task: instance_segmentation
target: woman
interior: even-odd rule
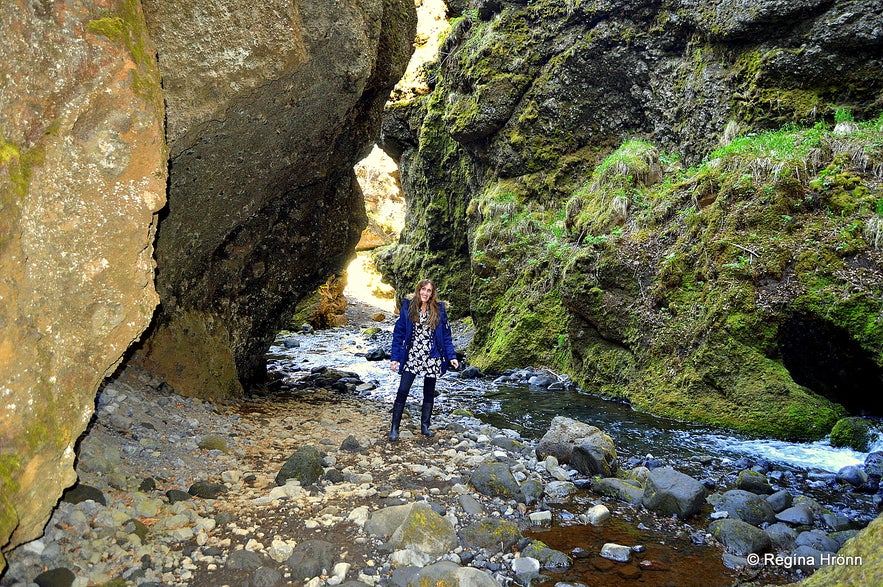
[[[432,437],[434,433],[429,429],[437,379],[446,371],[448,363],[456,369],[459,365],[453,346],[451,331],[445,311],[445,304],[437,301],[435,284],[429,279],[420,282],[411,298],[402,300],[399,317],[394,328],[391,355],[391,368],[393,372],[401,371],[401,379],[393,407],[391,427],[388,440],[395,441],[399,436],[399,427],[409,391],[417,376],[423,376],[423,400],[421,412],[421,434]]]

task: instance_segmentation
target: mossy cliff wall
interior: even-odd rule
[[[382,147],[399,161],[409,210],[401,243],[380,253],[378,266],[399,291],[409,291],[420,276],[436,278],[455,315],[471,314],[477,326],[470,361],[492,371],[538,363],[568,371],[589,391],[629,400],[639,409],[783,438],[819,438],[845,410],[881,412],[880,402],[862,403],[868,388],[879,389],[883,367],[883,341],[880,242],[880,122],[866,123],[857,134],[851,120],[875,120],[883,104],[883,45],[877,33],[883,22],[878,6],[870,2],[538,2],[473,3],[455,17],[436,62],[427,66],[428,94],[388,107],[383,124]]]
[[[165,203],[166,159],[160,79],[138,2],[87,0],[49,3],[3,2],[0,6],[3,62],[0,89],[0,546],[4,549],[38,537],[63,489],[74,482],[75,444],[91,417],[98,384],[114,371],[126,349],[148,325],[158,299],[153,283],[153,244],[158,209]],[[0,572],[6,565],[0,554]]]
[[[133,359],[166,379],[178,392],[205,398],[241,395],[244,384],[265,376],[264,353],[298,302],[346,264],[367,221],[352,165],[367,153],[379,129],[382,105],[408,63],[417,15],[410,0],[263,2],[236,6],[216,0],[197,0],[181,4],[144,0],[148,26],[157,45],[166,99],[170,156],[169,205],[160,222],[157,241],[157,286],[162,303],[148,338]]]

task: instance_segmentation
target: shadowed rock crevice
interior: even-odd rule
[[[867,351],[854,341],[847,331],[817,316],[797,314],[789,317],[779,330],[779,347],[784,365],[789,371],[794,381],[844,406],[849,412],[858,415],[883,416],[883,399],[877,391],[883,387],[879,369]]]

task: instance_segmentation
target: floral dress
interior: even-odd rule
[[[419,324],[415,325],[412,344],[407,355],[407,360],[403,370],[419,376],[437,378],[441,377],[441,358],[434,358],[430,356],[432,344],[433,331],[428,320],[428,313],[421,311]]]

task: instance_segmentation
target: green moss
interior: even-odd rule
[[[5,165],[9,164],[11,160],[20,158],[20,152],[18,147],[5,141],[0,133],[0,165]]]
[[[705,423],[752,434],[792,440],[814,440],[823,437],[844,413],[842,408],[796,384],[782,365],[765,357],[750,347],[716,335],[716,340],[702,345],[685,360],[678,357],[657,357],[648,364],[639,377],[628,385],[628,397],[636,408],[682,420]]]
[[[88,31],[104,36],[113,41],[123,44],[129,52],[136,66],[133,72],[133,81],[134,89],[150,102],[161,120],[164,114],[164,100],[161,88],[161,78],[156,60],[155,51],[149,41],[150,37],[141,8],[141,3],[137,0],[125,0],[117,4],[118,10],[101,18],[90,21],[86,27]]]
[[[17,206],[26,196],[29,190],[34,167],[42,165],[45,159],[45,150],[41,145],[28,150],[22,151],[16,145],[6,142],[0,134],[0,164],[7,167],[11,184],[9,188],[3,188],[0,204],[5,208],[12,205]],[[52,128],[47,132],[52,133]]]
[[[848,557],[844,560],[851,561],[855,564],[836,564],[824,565],[801,583],[802,587],[820,587],[858,585],[883,585],[883,558],[880,554],[883,543],[883,516],[878,516],[863,530],[854,538],[847,541],[837,553],[838,557]]]
[[[5,544],[8,538],[18,525],[19,519],[11,499],[19,489],[17,479],[21,466],[20,459],[11,454],[0,454],[0,544]],[[5,568],[5,561],[0,554],[0,573]]]
[[[643,189],[660,181],[662,173],[659,151],[651,144],[642,140],[631,140],[624,143],[604,159],[596,168],[590,180],[571,196],[566,205],[566,226],[571,236],[578,240],[605,235],[625,223],[629,215],[629,209],[634,202],[641,201]]]
[[[200,438],[197,445],[200,449],[209,450],[217,450],[226,453],[228,452],[227,440],[226,437],[222,435],[211,434]]]
[[[776,77],[767,74],[766,65],[767,60],[777,60],[782,49],[775,49],[769,52],[751,51],[741,54],[736,61],[735,72],[741,91],[733,92],[732,105],[736,117],[757,127],[776,127],[789,122],[810,122],[815,120],[819,111],[824,109],[824,103],[817,90],[780,87],[774,85]],[[792,51],[798,53],[803,50],[797,49]]]
[[[831,431],[830,438],[831,445],[835,447],[848,447],[860,452],[868,452],[871,438],[871,428],[869,423],[866,419],[858,417],[841,418],[835,425]]]
[[[493,335],[482,340],[481,344],[473,347],[470,356],[472,362],[483,369],[497,371],[523,366],[527,364],[538,364],[559,367],[562,363],[565,349],[559,347],[559,342],[567,339],[562,337],[566,317],[558,295],[554,292],[547,293],[538,301],[528,299],[517,288],[511,288],[500,302],[501,308],[509,307],[508,311],[496,312],[489,329]]]

